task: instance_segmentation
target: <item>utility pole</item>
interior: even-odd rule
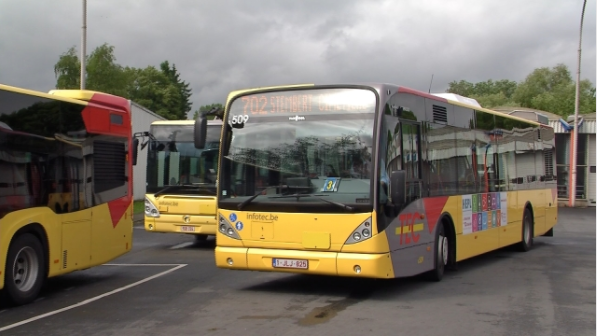
[[[582,9],[580,25],[580,33],[578,53],[578,62],[576,78],[575,110],[574,115],[574,127],[572,133],[572,156],[570,161],[571,171],[570,191],[569,200],[569,207],[575,207],[577,172],[577,159],[578,137],[579,128],[578,125],[578,120],[580,88],[581,55],[582,32],[584,16],[586,4],[586,0],[584,0]]]
[[[86,65],[86,27],[87,29],[86,20],[86,7],[87,0],[82,0],[83,10],[82,17],[82,21],[81,54],[81,59],[80,82],[80,86],[81,90],[85,90],[85,77],[86,71],[85,73]]]

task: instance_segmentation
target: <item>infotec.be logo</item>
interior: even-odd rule
[[[247,214],[247,220],[264,221],[278,221],[278,216],[273,214],[265,214],[253,213],[249,213],[251,214]]]

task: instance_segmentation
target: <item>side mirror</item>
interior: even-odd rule
[[[205,115],[199,115],[197,119],[195,120],[194,129],[194,144],[196,149],[202,149],[204,148],[206,143],[207,123],[207,119]]]
[[[135,165],[136,165],[137,161],[138,151],[139,139],[136,137],[134,137],[132,141],[132,164]]]
[[[390,178],[390,188],[392,203],[397,206],[402,205],[406,202],[406,171],[392,171]]]

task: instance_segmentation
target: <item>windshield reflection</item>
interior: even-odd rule
[[[370,190],[369,183],[372,172],[372,150],[373,114],[355,114],[348,116],[336,115],[319,115],[316,121],[307,120],[288,122],[273,121],[267,117],[254,117],[240,128],[233,128],[229,150],[223,162],[221,197],[224,201],[240,198],[237,202],[244,200],[244,196],[264,195],[264,201],[260,198],[255,202],[272,201],[297,201],[292,198],[279,198],[274,196],[288,195],[299,193],[325,193],[327,199],[349,204],[357,203],[359,198],[368,202]]]
[[[170,194],[185,194],[214,195],[216,189],[217,163],[221,125],[208,125],[207,144],[205,149],[195,149],[193,139],[193,125],[153,125],[150,131],[155,139],[148,144],[147,176],[146,193],[157,193],[166,191]]]

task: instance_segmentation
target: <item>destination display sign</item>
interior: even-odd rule
[[[376,99],[375,95],[372,91],[361,89],[312,89],[310,90],[302,90],[284,91],[261,93],[243,96],[235,100],[231,106],[230,115],[268,116],[291,114],[346,113],[374,113],[376,104]]]

